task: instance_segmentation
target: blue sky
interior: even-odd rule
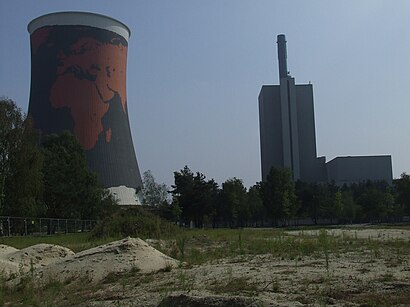
[[[260,180],[259,124],[257,99],[261,84],[278,84],[276,34],[285,33],[288,43],[288,68],[298,84],[312,82],[314,87],[317,149],[328,160],[344,155],[392,154],[394,177],[399,177],[402,172],[410,172],[410,148],[409,144],[410,118],[410,1],[402,0],[293,1],[249,0],[102,1],[0,0],[0,95],[13,99],[26,112],[28,107],[30,76],[30,46],[26,25],[37,16],[56,11],[87,11],[109,15],[127,24],[132,32],[128,48],[127,96],[132,135],[141,172],[151,169],[157,181],[172,185],[173,173],[187,165],[194,171],[199,171],[220,183],[234,176],[242,179],[247,187]]]

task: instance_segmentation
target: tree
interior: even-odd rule
[[[245,226],[250,216],[249,208],[246,197],[247,197],[247,193],[246,189],[243,185],[243,181],[234,177],[225,181],[222,185],[221,198],[221,202],[220,207],[223,220],[228,223],[229,226],[237,225],[242,227]]]
[[[318,202],[319,208],[319,216],[330,220],[332,224],[334,219],[339,217],[341,210],[342,203],[341,202],[341,194],[339,193],[339,189],[333,182],[329,184],[317,184],[317,191],[316,198]]]
[[[193,220],[196,227],[204,227],[204,223],[208,224],[213,222],[216,211],[215,210],[216,203],[218,191],[218,184],[212,179],[207,182],[205,175],[199,172],[198,171],[193,179],[193,192],[191,200],[191,204]]]
[[[18,147],[23,129],[24,118],[21,110],[16,106],[15,102],[7,98],[2,97],[0,100],[0,171],[0,208],[4,208],[5,190],[5,185],[6,179],[10,174],[10,160],[12,153]]]
[[[372,221],[379,222],[383,221],[391,215],[393,211],[394,199],[389,189],[383,190],[377,189],[375,186],[369,185],[360,196],[357,201],[361,207],[363,211],[364,218],[368,221]]]
[[[359,216],[360,207],[356,204],[353,197],[353,193],[349,190],[345,189],[341,191],[342,204],[341,217],[340,215],[341,220],[347,221],[352,224],[355,219]]]
[[[269,216],[272,218],[276,225],[278,220],[282,220],[282,224],[286,224],[289,219],[294,218],[299,206],[295,192],[295,186],[289,169],[278,168],[272,167],[267,177],[266,181],[262,182],[261,190],[263,203]]]
[[[44,184],[42,171],[44,158],[38,143],[38,132],[31,128],[31,122],[29,118],[25,120],[23,130],[17,147],[12,152],[10,159],[10,173],[5,182],[5,199],[6,209],[4,213],[8,215],[34,217],[44,216],[46,209],[43,199]]]
[[[300,204],[300,207],[297,216],[300,218],[312,217],[311,218],[316,225],[317,224],[318,212],[318,207],[317,203],[314,198],[315,184],[303,182],[299,180],[295,185],[296,194]]]
[[[151,206],[159,208],[163,205],[169,205],[169,198],[168,187],[164,184],[160,184],[155,181],[155,179],[150,170],[148,170],[143,173],[143,186],[142,193],[143,195],[142,202],[144,205]]]
[[[397,197],[396,196],[396,201],[402,212],[406,215],[410,215],[410,175],[406,174],[407,173],[402,173],[400,179],[396,179],[394,182],[394,185]]]
[[[2,214],[18,216],[39,216],[44,213],[45,209],[42,199],[43,186],[42,173],[43,157],[38,145],[38,134],[32,127],[30,119],[25,116],[12,100],[3,98],[0,101],[0,206]]]
[[[188,225],[192,220],[196,227],[204,227],[204,222],[207,223],[214,222],[216,204],[218,197],[218,191],[219,191],[217,183],[213,179],[206,182],[206,178],[202,173],[198,172],[194,175],[187,165],[180,172],[174,172],[174,185],[172,186],[173,190],[171,192],[173,196],[173,207],[178,206],[181,211],[181,219]]]
[[[256,227],[258,226],[258,222],[260,222],[260,224],[263,224],[264,218],[266,214],[261,195],[261,182],[257,183],[253,186],[249,188],[247,195],[247,202],[250,214],[250,217],[252,221]]]
[[[96,218],[103,210],[108,198],[108,203],[112,203],[110,196],[99,185],[96,175],[89,171],[83,149],[75,137],[70,133],[66,131],[59,135],[49,135],[45,140],[43,144],[43,149],[45,158],[44,171],[44,179],[46,188],[44,192],[44,200],[48,208],[48,216],[53,217],[83,219],[91,219]]]
[[[194,214],[192,208],[192,200],[194,192],[194,175],[190,169],[186,165],[182,170],[178,172],[174,172],[174,185],[172,186],[173,190],[171,192],[173,196],[173,207],[178,207],[181,213],[180,217],[185,223],[189,223],[194,218]]]

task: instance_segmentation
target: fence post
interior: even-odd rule
[[[67,235],[68,231],[68,223],[67,225],[68,222],[66,218],[65,223],[65,232]]]
[[[8,217],[8,236],[11,236],[11,230],[10,221],[10,217]]]
[[[39,221],[40,229],[40,235],[42,235],[42,221],[41,217]]]
[[[28,220],[24,219],[24,226],[25,232],[25,236],[27,236],[27,221]]]

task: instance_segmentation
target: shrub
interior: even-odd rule
[[[119,208],[102,220],[98,222],[96,226],[91,233],[91,237],[96,238],[110,237],[127,236],[137,236],[141,238],[154,238],[158,239],[176,234],[179,230],[177,226],[172,224],[149,212],[139,207],[135,207],[131,208]]]

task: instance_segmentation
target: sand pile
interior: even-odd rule
[[[129,238],[113,242],[83,251],[42,268],[35,270],[35,276],[45,279],[50,277],[59,279],[63,281],[79,278],[85,278],[95,282],[100,281],[105,278],[108,274],[113,273],[128,272],[133,269],[143,273],[147,273],[156,271],[170,267],[174,267],[178,266],[178,261],[165,255],[149,245],[144,241],[138,238]]]
[[[51,278],[63,281],[84,278],[96,282],[101,280],[111,273],[122,273],[134,270],[143,273],[148,273],[171,267],[177,267],[179,263],[178,261],[165,255],[149,245],[144,241],[138,238],[127,238],[125,239],[113,242],[83,251],[76,254],[69,249],[61,246],[48,244],[39,244],[19,250],[6,245],[0,245],[0,271],[4,272],[8,278],[13,279],[10,284],[18,283],[20,277],[29,272],[40,281],[46,282]],[[19,277],[14,280],[13,277]]]
[[[56,245],[48,244],[39,244],[19,250],[6,245],[0,245],[0,271],[5,273],[7,277],[17,276],[28,272],[32,270],[52,264],[70,256],[74,255],[74,252],[67,248]]]

